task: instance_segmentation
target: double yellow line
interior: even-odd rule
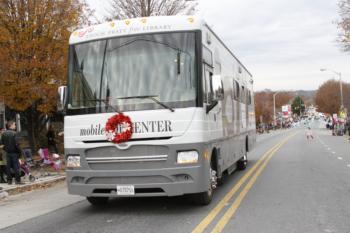
[[[297,133],[294,133],[283,140],[274,146],[265,153],[254,165],[223,198],[214,208],[196,227],[191,233],[200,233],[204,231],[220,212],[224,208],[226,204],[232,197],[250,177],[256,170],[256,173],[252,177],[247,184],[240,193],[229,208],[215,226],[211,232],[222,232],[222,231],[230,219],[234,214],[243,200],[245,196],[251,188],[255,182],[258,177],[266,166],[269,161],[278,150],[292,137]]]

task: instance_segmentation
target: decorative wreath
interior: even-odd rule
[[[119,113],[115,115],[111,117],[110,117],[106,123],[105,129],[105,133],[107,137],[108,140],[114,143],[120,143],[128,141],[131,137],[133,132],[132,125],[130,118],[122,113]]]

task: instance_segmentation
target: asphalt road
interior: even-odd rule
[[[350,232],[350,143],[346,137],[331,136],[329,131],[322,129],[323,125],[318,122],[312,123],[314,140],[307,140],[304,128],[279,131],[259,136],[257,146],[249,155],[249,163],[247,169],[242,172],[236,172],[228,177],[225,183],[215,191],[215,195],[211,204],[203,207],[195,206],[184,197],[168,198],[125,198],[113,199],[108,206],[101,208],[91,207],[88,202],[80,199],[68,205],[29,219],[25,221],[0,230],[4,233],[17,232],[67,233],[80,232],[88,233],[99,232],[169,232],[173,233],[194,232],[257,232],[261,233],[302,232],[337,232],[346,233]],[[35,206],[31,206],[33,213],[35,213]],[[3,214],[0,205],[0,215]]]

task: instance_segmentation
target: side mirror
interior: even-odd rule
[[[65,110],[66,103],[67,99],[67,86],[60,86],[58,89],[57,107],[57,111],[62,112]]]
[[[223,100],[224,98],[224,93],[222,80],[220,75],[213,75],[212,78],[213,94],[213,99],[218,101],[219,100]]]
[[[218,101],[217,100],[213,100],[212,103],[206,106],[206,113],[208,114],[218,103]]]

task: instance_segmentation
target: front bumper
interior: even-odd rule
[[[84,196],[109,197],[118,196],[116,192],[116,185],[134,185],[135,189],[135,195],[131,195],[134,197],[151,196],[176,196],[193,193],[203,192],[209,189],[209,176],[208,169],[199,165],[193,165],[195,166],[190,166],[156,169],[145,169],[114,171],[108,171],[72,170],[67,170],[68,193],[72,194]]]

